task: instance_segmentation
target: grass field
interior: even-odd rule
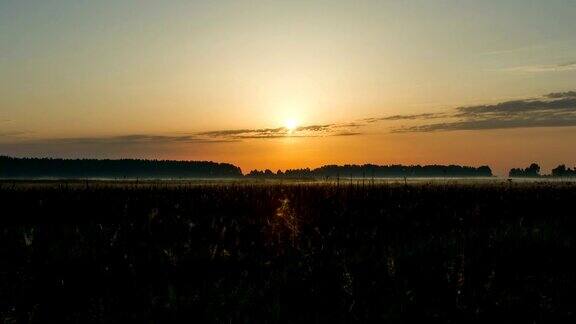
[[[576,320],[576,214],[576,183],[536,182],[508,183],[499,181],[469,182],[372,182],[367,180],[335,183],[247,182],[146,182],[78,181],[0,182],[0,323],[135,323],[210,322],[225,323],[444,322],[572,322]]]

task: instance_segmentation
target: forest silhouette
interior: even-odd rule
[[[13,178],[64,178],[79,179],[86,178],[135,179],[139,178],[162,179],[166,178],[177,179],[181,178],[236,179],[246,178],[253,179],[324,179],[357,178],[369,179],[376,178],[420,178],[493,177],[492,169],[488,166],[481,166],[477,167],[456,165],[386,165],[364,164],[326,165],[316,168],[302,168],[273,171],[269,169],[261,170],[253,170],[244,174],[240,167],[231,164],[206,161],[149,160],[143,159],[70,159],[48,158],[18,158],[6,156],[0,156],[0,178],[8,179]],[[536,162],[525,168],[513,168],[508,172],[509,177],[537,178],[542,177],[576,177],[576,167],[572,169],[563,164],[553,168],[550,175],[541,175],[541,167]]]
[[[136,159],[121,159],[117,160],[29,158],[0,157],[0,177],[7,178],[150,178],[240,178],[244,176],[240,168],[232,164],[207,161],[140,160]],[[277,178],[292,179],[323,178],[378,178],[401,177],[489,177],[493,175],[489,166],[476,167],[453,165],[383,165],[365,164],[363,165],[326,165],[315,169],[305,168],[273,172],[269,170],[254,170],[245,175],[249,178]]]

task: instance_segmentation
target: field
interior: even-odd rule
[[[69,182],[6,182],[0,182],[0,323],[194,323],[316,323],[373,322],[458,323],[517,322],[521,323],[570,322],[576,321],[576,242],[576,183],[433,182],[347,182],[336,183],[245,182]]]

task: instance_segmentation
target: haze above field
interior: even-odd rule
[[[85,158],[144,158],[210,160],[232,163],[245,170],[269,168],[275,170],[327,164],[432,164],[491,165],[496,174],[505,175],[508,169],[538,161],[546,172],[560,163],[576,164],[576,91],[576,2],[559,0],[545,1],[236,1],[7,1],[0,1],[0,155]]]

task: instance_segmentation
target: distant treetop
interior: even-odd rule
[[[16,158],[4,156],[0,156],[0,178],[111,178],[116,179],[127,178],[131,179],[142,178],[237,178],[243,177],[241,169],[231,164],[206,161],[185,161],[126,159],[111,160],[107,159],[64,159],[42,158]],[[453,165],[376,165],[372,164],[356,165],[346,165],[327,165],[313,169],[308,168],[281,170],[274,172],[268,169],[263,171],[253,170],[245,176],[251,178],[281,178],[292,179],[315,178],[381,178],[404,177],[492,177],[492,172],[489,166],[476,167]]]
[[[514,168],[509,171],[509,176],[512,177],[539,177],[540,175],[540,171],[541,169],[539,165],[533,162],[530,166],[524,169],[518,168]]]
[[[530,166],[524,169],[520,168],[512,168],[509,172],[509,177],[530,177],[528,178],[543,177],[540,173],[541,169],[539,165],[533,162]],[[567,167],[563,163],[555,168],[553,168],[550,175],[543,175],[546,177],[576,177],[576,166],[572,169]]]
[[[29,158],[14,158],[0,155],[0,178],[233,178],[242,177],[242,173],[240,168],[231,164],[206,161],[184,161],[162,160],[120,159],[119,160],[77,159]]]
[[[274,173],[270,170],[266,170],[262,171],[256,170],[251,171],[247,176],[251,177],[270,178],[335,178],[339,177],[346,178],[380,178],[403,177],[492,177],[492,172],[489,166],[474,167],[454,165],[412,165],[408,166],[402,165],[383,165],[366,164],[362,165],[327,165],[314,169],[305,168],[301,169],[290,169],[283,172]]]

